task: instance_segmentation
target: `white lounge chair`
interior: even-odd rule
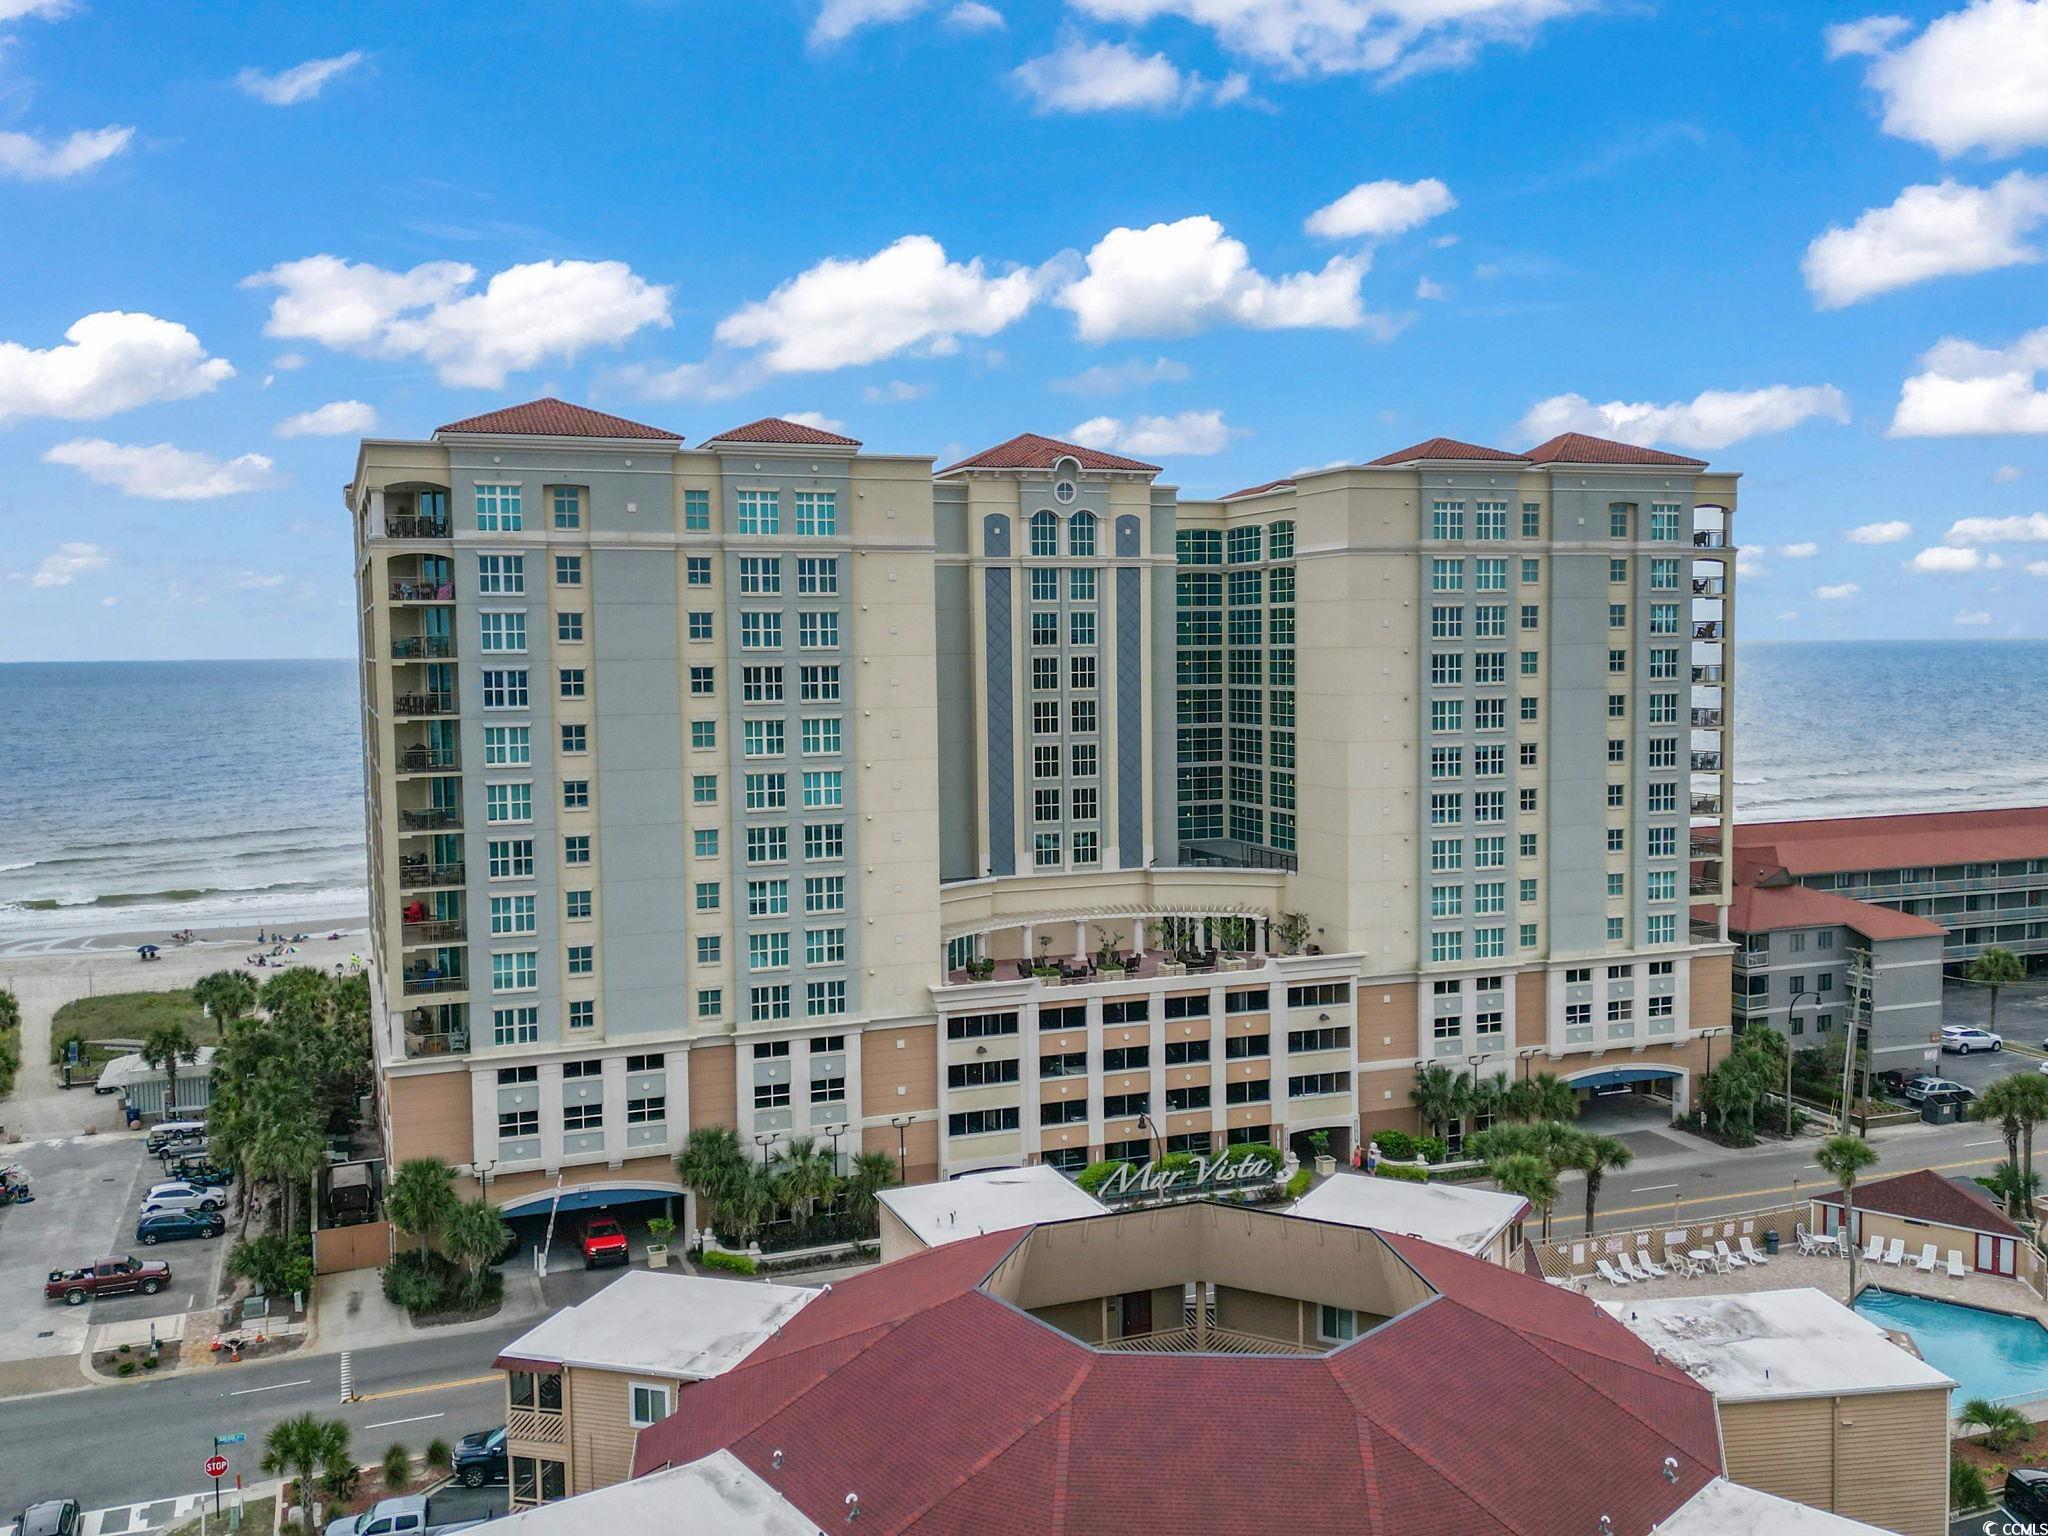
[[[1960,1279],[1965,1277],[1966,1272],[1961,1251],[1957,1250],[1948,1250],[1946,1258],[1946,1273],[1951,1278]]]
[[[1862,1255],[1865,1262],[1878,1262],[1882,1261],[1885,1244],[1885,1240],[1880,1236],[1873,1236],[1869,1241]]]
[[[1885,1251],[1882,1262],[1888,1266],[1901,1266],[1904,1260],[1905,1250],[1904,1239],[1894,1237],[1890,1242]]]
[[[1817,1239],[1809,1233],[1803,1223],[1796,1223],[1795,1228],[1795,1240],[1798,1251],[1802,1256],[1810,1255],[1815,1251]]]
[[[1831,1243],[1831,1256],[1847,1259],[1853,1249],[1846,1229],[1839,1229],[1832,1238],[1823,1240]]]
[[[1617,1269],[1633,1281],[1646,1281],[1652,1278],[1647,1271],[1638,1267],[1631,1256],[1625,1250],[1617,1253],[1612,1261]]]
[[[1745,1267],[1748,1261],[1733,1252],[1725,1239],[1717,1239],[1714,1244],[1714,1251],[1721,1264],[1729,1269]]]
[[[1934,1273],[1938,1260],[1936,1244],[1926,1243],[1913,1267],[1921,1273]]]
[[[1598,1274],[1612,1285],[1619,1287],[1628,1285],[1630,1281],[1628,1277],[1617,1270],[1605,1258],[1595,1260],[1595,1267]]]
[[[1653,1262],[1650,1258],[1647,1247],[1637,1248],[1635,1256],[1637,1266],[1653,1278],[1664,1278],[1668,1273],[1667,1269]]]
[[[1769,1258],[1755,1248],[1751,1238],[1744,1234],[1739,1240],[1739,1247],[1742,1257],[1749,1263],[1760,1267],[1768,1264]]]

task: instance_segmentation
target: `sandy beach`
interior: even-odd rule
[[[163,927],[127,932],[94,932],[66,938],[0,936],[0,988],[14,992],[22,1011],[22,1066],[14,1094],[0,1101],[0,1135],[30,1139],[118,1128],[117,1101],[82,1090],[63,1091],[48,1063],[51,1017],[65,1002],[87,995],[181,988],[216,970],[241,967],[258,949],[253,924],[230,927],[196,927],[193,943],[172,946]],[[329,971],[367,952],[365,916],[359,911],[293,921],[285,930],[312,935],[276,964],[314,966]],[[145,964],[137,958],[136,946],[146,943],[162,945],[159,959]],[[259,982],[268,970],[247,968]]]

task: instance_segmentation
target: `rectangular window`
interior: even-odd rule
[[[589,975],[594,973],[594,946],[587,944],[567,946],[565,952],[566,970],[569,975]]]
[[[684,530],[694,532],[704,532],[710,530],[709,491],[699,490],[684,490]]]
[[[488,726],[484,729],[485,766],[505,766],[526,765],[530,763],[530,728],[525,726],[506,727]]]
[[[839,614],[835,611],[810,612],[805,610],[798,615],[798,646],[804,650],[835,649],[839,646]]]
[[[741,614],[740,647],[744,650],[777,649],[783,645],[782,615],[775,611],[743,610]]]
[[[533,842],[530,838],[509,840],[493,840],[487,843],[489,876],[494,879],[507,878],[531,878],[534,872]]]
[[[737,496],[738,532],[743,535],[774,535],[780,532],[779,492],[772,490],[739,490]]]
[[[561,668],[558,675],[558,686],[559,696],[565,700],[580,699],[586,697],[586,674],[584,668]]]
[[[782,589],[781,577],[782,563],[779,557],[759,557],[743,556],[738,560],[740,595],[778,595]]]
[[[554,563],[556,585],[563,587],[580,587],[583,582],[583,572],[582,557],[577,555],[556,555]]]
[[[532,818],[532,787],[530,783],[508,783],[504,784],[486,784],[485,789],[487,822],[530,822]]]
[[[478,484],[475,488],[476,524],[478,531],[517,532],[522,528],[521,486],[514,484]]]
[[[1434,558],[1431,562],[1431,591],[1441,593],[1458,592],[1464,590],[1464,578],[1465,562],[1461,559]]]
[[[796,517],[796,533],[802,537],[821,537],[834,535],[837,531],[836,508],[836,493],[829,491],[798,491],[795,495]]]
[[[492,979],[492,991],[497,992],[530,991],[537,987],[537,951],[493,953],[491,957]]]
[[[486,670],[481,673],[483,707],[487,709],[524,709],[529,707],[528,675],[525,669],[505,670]]]
[[[838,589],[838,560],[833,557],[802,557],[797,560],[797,590],[800,595],[819,596],[837,595]]]
[[[844,857],[844,827],[841,822],[827,823],[807,823],[803,829],[803,855],[806,861],[836,860]]]
[[[1464,540],[1464,503],[1440,501],[1432,504],[1431,523],[1431,538],[1437,540]]]
[[[568,810],[583,810],[589,808],[589,781],[584,779],[566,779],[562,781],[563,801],[563,809]]]
[[[709,556],[686,556],[686,584],[693,588],[709,588],[712,584],[712,562]]]
[[[523,554],[482,554],[477,557],[478,575],[477,591],[481,595],[517,595],[524,593],[523,570]]]
[[[584,754],[588,752],[587,725],[581,724],[563,724],[560,728],[561,751],[566,754]]]

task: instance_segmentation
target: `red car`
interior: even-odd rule
[[[629,1243],[621,1225],[615,1218],[599,1217],[585,1223],[580,1241],[585,1268],[590,1269],[606,1264],[627,1264],[630,1259]]]
[[[171,1266],[160,1261],[141,1261],[129,1256],[104,1259],[93,1265],[73,1270],[50,1271],[46,1282],[45,1299],[60,1299],[73,1306],[81,1305],[91,1296],[124,1294],[138,1291],[144,1294],[154,1294],[170,1283]]]

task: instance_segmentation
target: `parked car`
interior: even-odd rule
[[[399,1536],[403,1533],[420,1533],[426,1529],[428,1500],[424,1495],[407,1495],[380,1500],[364,1513],[331,1521],[325,1528],[325,1536]]]
[[[1908,1085],[1918,1074],[1902,1069],[1893,1068],[1878,1072],[1874,1077],[1874,1082],[1881,1091],[1896,1096],[1903,1095]]]
[[[76,1269],[51,1271],[46,1282],[45,1299],[62,1299],[69,1305],[80,1305],[93,1296],[131,1293],[154,1294],[171,1283],[171,1267],[162,1261],[143,1261],[128,1256],[103,1259],[91,1265]]]
[[[81,1529],[83,1518],[79,1505],[75,1500],[64,1499],[41,1502],[30,1506],[17,1517],[15,1529],[16,1536],[72,1536]]]
[[[203,1154],[185,1153],[165,1158],[165,1170],[169,1178],[216,1188],[226,1188],[234,1182],[234,1170],[216,1165]]]
[[[145,1203],[187,1196],[197,1199],[205,1209],[218,1209],[224,1205],[226,1196],[220,1187],[183,1179],[173,1179],[152,1184],[144,1197]]]
[[[452,1471],[464,1486],[474,1488],[489,1483],[502,1483],[508,1479],[508,1462],[506,1448],[507,1428],[503,1425],[492,1430],[475,1432],[463,1436],[455,1445],[452,1455]]]
[[[2001,1497],[2007,1513],[2020,1520],[2048,1520],[2048,1470],[2016,1466],[2008,1473]]]
[[[225,1227],[225,1218],[216,1211],[197,1210],[188,1212],[161,1212],[139,1218],[135,1233],[137,1240],[147,1245],[155,1245],[160,1242],[193,1238],[211,1239],[221,1234]]]
[[[2000,1051],[2003,1047],[2002,1036],[1973,1026],[1951,1025],[1941,1029],[1940,1049],[1946,1053],[1966,1055],[1974,1051]]]
[[[1910,1102],[1921,1103],[1931,1099],[1944,1100],[1964,1105],[1977,1097],[1975,1090],[1954,1081],[1928,1075],[1921,1075],[1910,1079],[1904,1090],[1904,1095]]]
[[[148,1130],[145,1145],[150,1154],[158,1154],[167,1146],[180,1142],[196,1140],[203,1142],[207,1131],[204,1119],[181,1119],[162,1122]]]
[[[221,1190],[198,1186],[177,1186],[160,1194],[153,1191],[145,1196],[139,1214],[145,1216],[164,1211],[219,1210],[224,1202]]]
[[[630,1249],[627,1237],[621,1225],[614,1217],[594,1217],[583,1228],[580,1242],[585,1268],[591,1269],[603,1264],[627,1264],[630,1260]]]

